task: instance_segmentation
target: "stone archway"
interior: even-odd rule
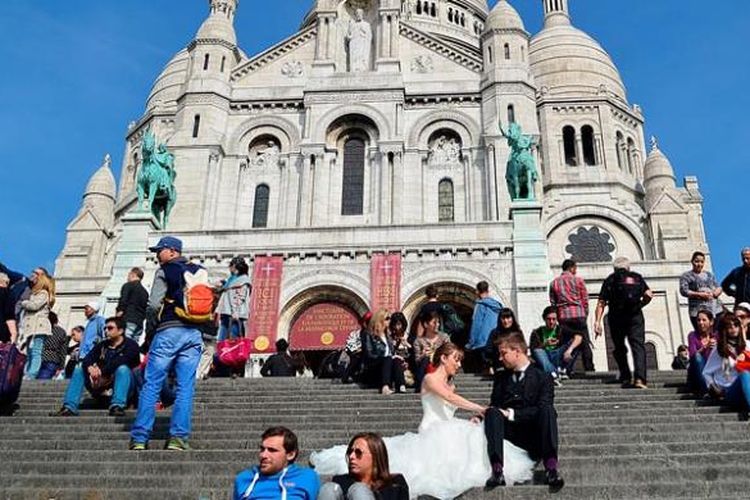
[[[438,301],[449,305],[454,308],[465,324],[465,330],[462,335],[458,338],[452,340],[462,347],[466,344],[471,325],[474,303],[477,298],[476,292],[474,288],[463,283],[446,281],[432,283],[430,284],[438,289]],[[422,307],[428,301],[425,292],[427,285],[414,292],[405,302],[402,311],[409,322],[409,328],[410,332],[415,332],[419,313]]]
[[[367,303],[354,292],[344,287],[333,285],[319,285],[307,289],[299,293],[285,304],[281,312],[279,338],[284,338],[289,342],[291,351],[303,351],[310,367],[317,373],[318,368],[323,359],[329,352],[343,347],[349,332],[358,328],[358,319],[367,309]]]

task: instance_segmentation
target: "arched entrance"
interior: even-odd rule
[[[343,347],[349,332],[358,328],[358,319],[367,309],[366,303],[355,293],[345,288],[337,286],[317,286],[309,289],[297,295],[282,309],[282,324],[288,325],[287,336],[291,352],[303,352],[309,365],[316,374],[324,357],[332,351]]]
[[[467,342],[472,320],[474,304],[477,298],[476,290],[472,287],[458,282],[438,282],[430,284],[438,289],[438,301],[451,306],[462,320],[465,326],[464,331],[460,334],[452,338],[453,342],[460,346],[464,346]],[[404,304],[403,311],[408,320],[410,332],[416,331],[418,316],[423,305],[427,303],[428,299],[425,293],[427,286],[415,292]]]

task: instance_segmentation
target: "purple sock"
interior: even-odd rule
[[[549,471],[553,470],[557,470],[558,464],[558,459],[556,458],[549,458],[544,460],[544,464],[545,470]]]

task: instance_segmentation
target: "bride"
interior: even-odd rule
[[[450,380],[460,369],[463,355],[460,349],[452,343],[446,343],[435,351],[433,362],[434,371],[425,377],[422,387],[422,398],[423,417],[417,434],[411,433],[385,438],[392,473],[402,473],[407,481],[412,499],[425,494],[442,499],[452,499],[470,489],[483,486],[492,473],[487,451],[487,444],[481,418],[487,408],[459,396]],[[525,451],[505,440],[504,445],[504,475],[508,485],[531,480],[534,463]],[[320,475],[344,474],[348,472],[345,454],[347,446],[338,446],[311,454],[310,461]],[[477,414],[471,421],[454,417],[457,407]]]

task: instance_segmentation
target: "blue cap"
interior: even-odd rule
[[[158,243],[154,246],[149,248],[150,251],[158,253],[160,250],[167,249],[172,249],[182,254],[182,242],[180,239],[170,236],[165,236],[160,239]]]

